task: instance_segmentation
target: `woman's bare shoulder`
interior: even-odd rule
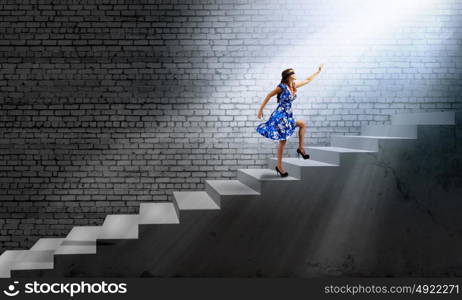
[[[279,85],[275,87],[272,91],[273,94],[278,94],[282,92],[283,90]]]

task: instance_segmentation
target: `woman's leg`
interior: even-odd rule
[[[298,148],[299,148],[301,152],[305,153],[304,150],[304,137],[306,125],[304,121],[300,120],[296,120],[296,126],[300,127],[299,128],[299,144]]]
[[[283,169],[282,162],[282,157],[285,145],[286,145],[287,140],[280,140],[279,142],[277,154],[277,161],[278,159],[277,165],[278,169],[283,173],[285,173],[285,170]]]

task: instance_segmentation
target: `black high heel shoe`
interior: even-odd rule
[[[305,154],[300,151],[298,147],[297,149],[297,157],[299,158],[300,155],[302,155],[303,159],[309,159],[310,155],[309,154]]]
[[[277,167],[277,165],[275,168],[277,172],[278,173],[282,176],[280,177],[287,177],[288,176],[288,172],[282,173],[281,173]]]

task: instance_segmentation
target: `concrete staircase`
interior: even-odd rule
[[[274,167],[277,161],[275,157],[268,159],[268,169],[238,169],[236,180],[205,180],[205,191],[174,191],[174,202],[141,203],[138,215],[108,215],[101,226],[75,226],[64,238],[41,238],[28,250],[7,250],[0,257],[0,277],[105,275],[134,276],[173,276],[177,274],[225,276],[307,276],[319,274],[361,274],[370,270],[372,258],[345,268],[345,255],[333,252],[343,247],[359,258],[363,250],[329,237],[329,230],[345,235],[351,234],[354,225],[365,231],[364,215],[358,210],[358,219],[343,217],[355,207],[372,210],[372,203],[383,205],[373,199],[412,198],[413,188],[403,186],[403,182],[412,182],[412,174],[407,175],[406,160],[413,160],[411,153],[418,153],[435,149],[426,147],[433,141],[447,140],[453,156],[461,158],[462,112],[435,112],[392,115],[392,125],[374,125],[361,127],[361,136],[333,136],[329,147],[305,147],[312,157],[308,160],[284,157],[284,167],[290,174],[284,178],[277,175]],[[137,251],[141,260],[148,258],[157,264],[150,271],[142,273],[135,265],[118,270],[113,262],[119,255],[136,255]],[[291,255],[299,252],[302,247],[309,257],[304,259],[311,271],[300,270],[297,255],[281,257],[281,252],[292,250]],[[391,187],[382,188],[380,183],[369,181],[379,173],[391,184],[397,191],[387,192]],[[338,218],[325,221],[311,216],[315,211]],[[111,270],[98,269],[97,262],[104,264],[105,259]],[[84,261],[77,268],[80,272],[67,271],[80,260]],[[299,239],[307,234],[313,236],[309,243]],[[290,233],[300,234],[297,240],[290,239]],[[452,201],[452,208],[457,210],[462,206]],[[421,203],[412,206],[418,210],[424,209]],[[241,270],[231,268],[237,263],[242,265]],[[60,271],[52,271],[61,260]],[[460,186],[455,186],[449,193],[460,190]],[[205,231],[213,237],[213,241],[205,236]],[[417,142],[422,138],[426,140],[425,145]],[[395,178],[387,177],[390,172]],[[292,224],[289,229],[284,224]]]

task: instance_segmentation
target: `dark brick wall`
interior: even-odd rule
[[[205,179],[235,178],[237,168],[264,167],[268,156],[274,155],[276,143],[264,139],[255,132],[257,111],[263,97],[278,83],[282,69],[294,66],[300,80],[311,75],[320,63],[325,63],[325,70],[309,85],[301,89],[293,114],[307,122],[306,144],[327,145],[332,134],[359,133],[360,124],[387,123],[391,114],[410,111],[461,109],[461,88],[462,5],[460,1],[442,0],[424,8],[419,5],[413,13],[396,22],[383,34],[370,33],[362,39],[339,35],[351,19],[358,20],[356,14],[364,12],[359,1],[293,1],[101,1],[6,0],[0,7],[0,249],[29,248],[38,238],[48,236],[65,236],[74,225],[99,225],[108,213],[136,213],[140,202],[171,200],[173,190],[202,190]],[[286,155],[292,156],[297,142],[295,136],[288,146]],[[277,104],[272,100],[264,110],[267,117]]]

